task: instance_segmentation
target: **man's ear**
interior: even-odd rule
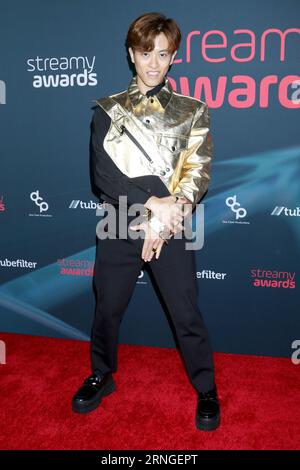
[[[134,55],[132,47],[129,47],[128,49],[131,59],[132,63],[134,63]]]
[[[172,64],[177,53],[177,50],[173,53],[172,58],[170,64],[171,65]]]

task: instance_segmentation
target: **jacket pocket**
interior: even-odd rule
[[[187,148],[188,137],[183,136],[169,135],[161,135],[159,141],[159,147],[161,147],[161,149],[165,151],[169,151],[170,153],[175,155],[179,153],[186,148]]]

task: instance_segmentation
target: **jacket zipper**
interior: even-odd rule
[[[119,127],[121,128],[120,132],[122,135],[124,131],[128,136],[140,150],[148,160],[151,163],[153,163],[153,161],[146,151],[144,149],[136,139],[126,127],[123,124]]]

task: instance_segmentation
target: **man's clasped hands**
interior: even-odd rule
[[[143,260],[149,262],[155,254],[157,260],[159,257],[164,243],[168,243],[167,239],[179,232],[186,229],[183,224],[183,220],[187,215],[191,213],[191,203],[186,199],[170,195],[170,196],[159,198],[155,196],[151,196],[144,205],[154,216],[158,218],[160,222],[164,224],[164,236],[161,236],[161,233],[153,229],[149,220],[145,220],[141,224],[130,226],[130,230],[145,230],[144,242],[142,252],[142,256]]]

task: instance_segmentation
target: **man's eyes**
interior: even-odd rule
[[[169,54],[165,53],[158,54],[162,57],[165,57]],[[142,54],[145,56],[149,55],[149,53],[145,52]]]

